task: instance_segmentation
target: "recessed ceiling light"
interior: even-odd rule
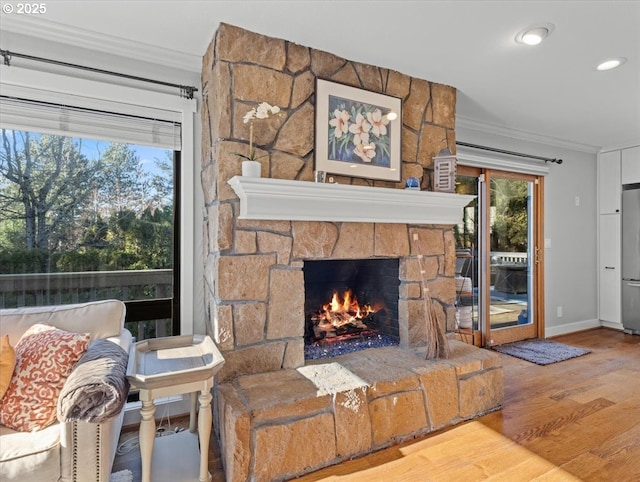
[[[537,45],[542,42],[542,41],[548,34],[548,30],[545,28],[537,28],[532,30],[527,31],[522,37],[522,42],[528,45]]]
[[[516,35],[515,40],[517,43],[529,45],[537,45],[541,43],[545,38],[553,32],[554,28],[553,24],[545,23],[546,24],[535,25],[522,30]]]
[[[613,69],[618,67],[624,63],[625,63],[627,59],[623,57],[618,57],[620,58],[616,58],[608,59],[599,64],[596,68],[597,70],[601,71],[605,71]]]

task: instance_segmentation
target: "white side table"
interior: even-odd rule
[[[208,471],[208,451],[212,425],[211,404],[211,391],[214,376],[224,363],[224,359],[210,337],[202,335],[186,335],[145,340],[132,345],[127,370],[127,378],[133,387],[139,389],[142,402],[140,432],[139,436],[142,467],[142,482],[152,482],[152,469],[157,472],[156,480],[209,482],[212,478]],[[156,439],[155,410],[154,399],[186,393],[192,394],[192,403],[190,417],[190,431]],[[197,437],[194,433],[196,429],[196,415],[195,392],[199,392],[198,400],[200,405],[197,418]],[[200,448],[198,456],[198,440]]]

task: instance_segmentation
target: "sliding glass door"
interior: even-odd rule
[[[456,232],[458,249],[471,248],[474,255],[476,277],[472,281],[479,300],[478,308],[474,310],[474,328],[482,333],[480,344],[488,346],[539,336],[542,325],[542,291],[541,286],[542,264],[540,244],[541,237],[542,187],[542,177],[460,166],[458,178],[458,191],[478,195],[473,224],[469,222],[469,206],[465,211],[465,220]]]

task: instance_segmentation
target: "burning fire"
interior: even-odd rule
[[[350,328],[356,331],[367,329],[367,325],[363,321],[367,316],[378,311],[371,306],[367,304],[360,306],[355,295],[350,290],[346,290],[341,297],[337,292],[334,292],[330,303],[323,305],[322,309],[312,315],[311,319],[314,324],[315,339],[336,336],[339,331],[343,332]]]

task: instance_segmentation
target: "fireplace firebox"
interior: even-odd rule
[[[305,358],[309,359],[330,357],[367,348],[395,345],[399,345],[398,307],[399,289],[399,259],[395,258],[375,259],[306,260],[303,267],[305,292]]]

